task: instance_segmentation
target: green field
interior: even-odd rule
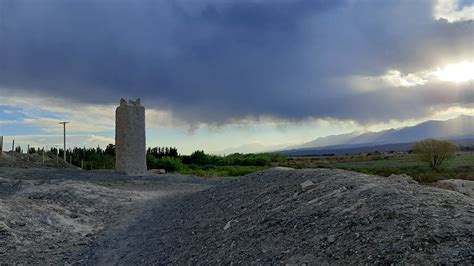
[[[474,154],[466,152],[457,153],[455,157],[449,160],[437,171],[431,169],[424,163],[417,160],[414,155],[406,154],[378,155],[353,155],[326,157],[304,157],[280,158],[272,162],[271,160],[259,166],[249,165],[219,165],[220,160],[213,164],[208,162],[203,165],[192,164],[179,166],[176,172],[210,178],[215,177],[229,177],[233,178],[277,166],[283,166],[297,168],[335,168],[383,176],[389,176],[393,174],[406,174],[412,177],[419,182],[433,182],[442,179],[456,178],[463,179],[474,180]],[[259,155],[264,157],[269,155]],[[246,162],[246,164],[251,164],[251,162]],[[234,155],[228,158],[235,157]]]
[[[470,153],[461,153],[445,163],[439,171],[435,171],[431,169],[425,164],[416,160],[413,155],[395,156],[382,159],[376,159],[357,157],[340,161],[335,160],[317,161],[306,163],[297,168],[337,168],[384,176],[389,176],[392,174],[406,174],[411,176],[417,180],[423,182],[432,182],[440,179],[455,178],[474,180],[474,156]]]
[[[270,166],[206,166],[204,167],[194,167],[196,168],[188,167],[184,168],[179,171],[182,174],[186,174],[209,178],[216,177],[236,177],[241,176],[252,173],[257,171],[264,170],[270,168]]]

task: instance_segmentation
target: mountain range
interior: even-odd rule
[[[396,129],[392,129],[375,132],[353,132],[345,134],[322,137],[303,144],[291,147],[278,152],[291,155],[303,155],[330,153],[333,151],[352,150],[360,151],[363,146],[365,148],[361,150],[370,150],[366,147],[377,147],[383,149],[385,147],[395,148],[393,144],[409,144],[424,139],[429,138],[459,141],[474,140],[474,116],[462,115],[456,118],[444,121],[430,120],[414,126]],[[406,149],[410,145],[398,145]]]

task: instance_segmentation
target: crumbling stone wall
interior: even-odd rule
[[[120,105],[116,110],[116,133],[115,137],[116,151],[116,163],[115,167],[116,171],[130,175],[144,175],[147,169],[146,164],[146,147],[145,124],[145,108],[140,103],[140,99],[133,101],[129,100],[128,104],[124,99],[121,99]]]

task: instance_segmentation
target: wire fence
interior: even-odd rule
[[[104,149],[99,146],[97,148],[75,147],[64,150],[60,145],[33,145],[15,142],[15,138],[11,140],[11,146],[7,148],[8,144],[4,141],[4,137],[0,135],[0,152],[2,157],[4,156],[24,162],[34,164],[34,166],[46,166],[67,167],[72,166],[79,167],[86,170],[111,169],[115,169],[115,147],[111,144]]]

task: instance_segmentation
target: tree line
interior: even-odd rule
[[[147,169],[164,169],[167,171],[178,171],[184,168],[189,167],[193,168],[197,167],[216,166],[264,166],[286,161],[287,156],[278,154],[262,153],[264,154],[243,154],[237,153],[225,156],[211,155],[206,153],[202,150],[198,150],[189,155],[181,155],[176,147],[148,147],[146,152]],[[73,165],[89,170],[98,169],[115,169],[115,145],[110,144],[103,148],[99,146],[95,148],[77,147],[66,150],[66,160]],[[53,155],[57,155],[62,159],[65,151],[60,148],[52,147],[47,152]],[[28,150],[30,154],[37,153],[41,153],[42,149],[32,147]],[[17,152],[22,152],[20,148]]]

